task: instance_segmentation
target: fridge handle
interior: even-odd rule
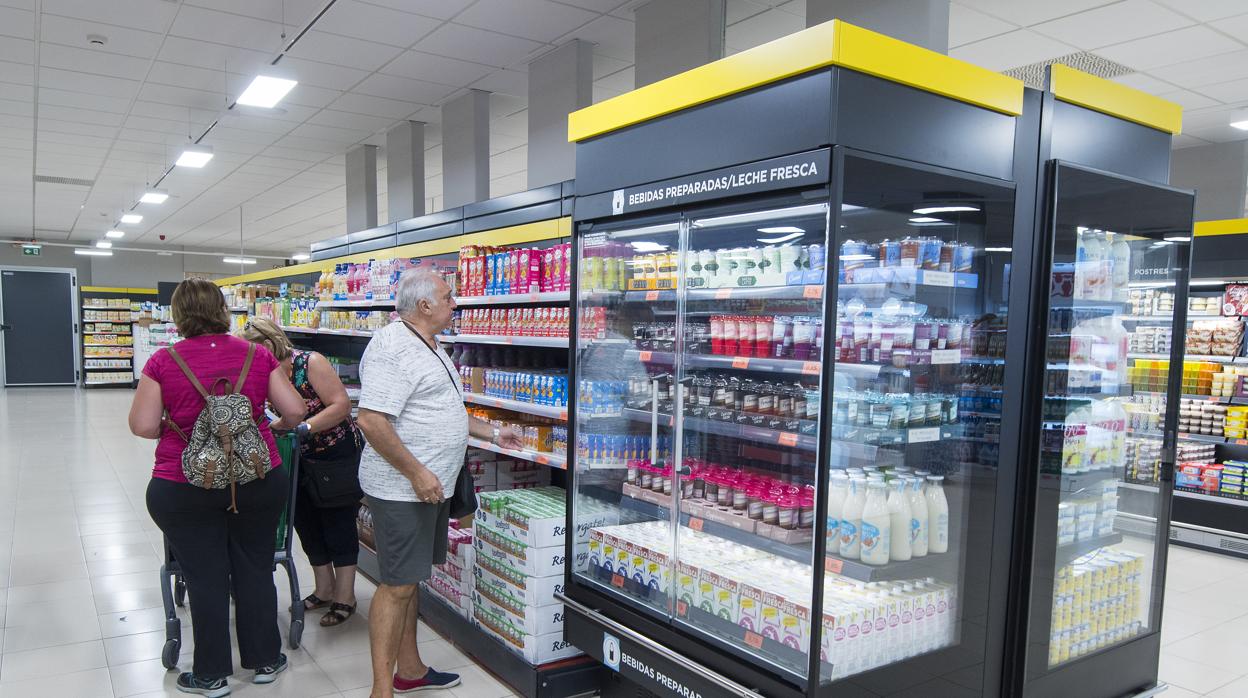
[[[651,445],[650,454],[650,464],[652,468],[657,466],[658,424],[658,402],[659,385],[662,375],[653,377],[651,384],[651,426],[650,441]]]

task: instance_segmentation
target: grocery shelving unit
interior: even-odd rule
[[[155,300],[157,291],[153,289],[84,286],[80,289],[82,341],[82,387],[87,388],[132,388],[138,377],[134,367],[134,325],[136,313],[132,309],[132,304],[147,300]]]

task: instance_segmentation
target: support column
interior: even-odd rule
[[[489,198],[489,93],[478,90],[470,90],[465,94],[442,105],[443,167],[442,175],[444,208],[453,208]]]
[[[570,179],[575,176],[575,147],[567,138],[567,119],[568,113],[592,105],[592,86],[593,68],[592,45],[576,38],[529,63],[528,98],[528,117],[527,180],[529,189]]]
[[[719,59],[724,56],[725,11],[726,0],[651,0],[635,9],[635,86],[640,87]]]
[[[424,159],[425,123],[406,121],[390,129],[386,136],[387,184],[388,218],[391,223],[425,214]]]
[[[347,218],[347,232],[354,232],[377,227],[377,145],[359,145],[347,151],[345,166],[345,183]]]
[[[944,54],[948,54],[949,0],[806,0],[806,23],[808,27],[834,19],[838,19]]]
[[[1171,155],[1170,184],[1176,187],[1196,190],[1195,211],[1195,221],[1232,219],[1245,217],[1245,200],[1248,194],[1248,141],[1237,141],[1174,150]]]

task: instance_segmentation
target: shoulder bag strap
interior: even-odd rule
[[[209,397],[208,392],[189,368],[181,356],[176,352],[171,345],[165,349],[181,370],[186,377],[195,388],[205,399]]]
[[[455,379],[450,370],[440,356],[438,356],[438,350],[434,349],[422,335],[404,320],[401,320],[406,328],[414,334],[424,346],[434,353],[435,358],[445,371],[452,383],[453,387],[458,395],[461,385],[461,383]]]
[[[256,345],[253,343],[248,343],[248,350],[246,358],[239,376],[233,387],[233,393],[239,393],[242,389],[253,361]]]

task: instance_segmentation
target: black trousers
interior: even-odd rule
[[[236,608],[235,627],[242,667],[252,670],[278,661],[281,643],[277,622],[277,596],[273,578],[276,531],[279,518],[286,505],[288,479],[284,471],[272,470],[262,479],[237,487],[237,514],[226,511],[230,503],[230,490],[206,490],[188,484],[153,478],[149,483],[146,499],[149,513],[161,529],[183,573],[189,596],[195,646],[193,671],[197,677],[212,680],[233,674],[229,624],[229,604],[232,595]]]
[[[294,525],[302,547],[311,565],[319,567],[330,564],[337,568],[356,565],[358,561],[359,543],[356,521],[360,505],[356,504],[344,507],[316,508],[301,485],[297,493]]]

